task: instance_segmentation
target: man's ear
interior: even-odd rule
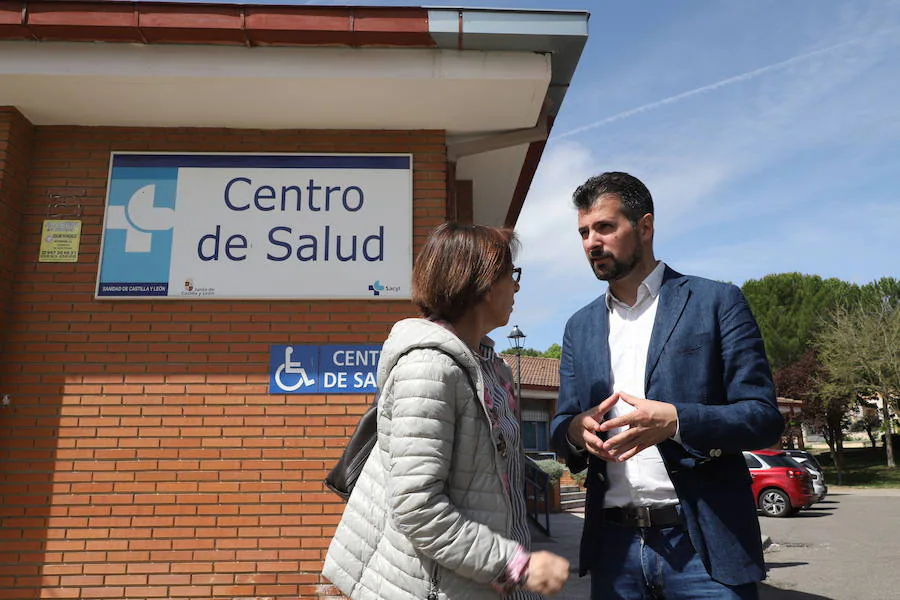
[[[642,239],[647,240],[652,240],[654,229],[654,215],[650,213],[646,213],[638,222],[638,230]]]

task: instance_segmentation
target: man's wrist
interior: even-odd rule
[[[567,430],[566,437],[566,441],[569,445],[571,451],[580,454],[587,452],[585,448],[580,446],[575,442],[572,439],[568,431]]]

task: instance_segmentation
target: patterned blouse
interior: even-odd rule
[[[505,461],[504,483],[510,500],[512,524],[511,538],[518,543],[525,552],[531,552],[531,535],[527,520],[523,459],[518,413],[519,409],[512,382],[508,375],[508,368],[502,359],[495,353],[492,340],[485,338],[479,348],[480,365],[485,383],[484,395],[486,408],[491,420],[491,424],[501,455]],[[541,597],[517,588],[504,597],[521,600]]]

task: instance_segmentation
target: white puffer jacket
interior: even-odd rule
[[[517,546],[509,537],[511,513],[502,480],[506,467],[494,443],[488,418],[483,406],[483,378],[476,358],[460,339],[438,324],[420,318],[398,321],[384,345],[378,367],[378,387],[382,391],[378,414],[378,441],[349,500],[327,554],[323,574],[345,594],[355,600],[499,599],[490,584],[505,568]],[[454,355],[468,370],[479,391],[476,399],[466,376],[458,364],[443,352]]]

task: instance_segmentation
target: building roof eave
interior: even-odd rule
[[[270,61],[276,49],[305,49],[322,52],[344,48],[368,53],[418,51],[419,61],[408,60],[406,70],[374,70],[373,76],[385,76],[380,90],[371,89],[370,102],[393,89],[396,95],[383,103],[397,108],[396,127],[374,119],[386,114],[373,104],[370,122],[348,106],[331,107],[346,118],[325,128],[446,130],[447,134],[488,136],[535,127],[545,118],[548,132],[563,100],[587,38],[588,12],[453,8],[341,7],[91,0],[1,0],[0,7],[0,68],[0,105],[14,105],[36,124],[167,126],[195,126],[276,129],[308,128],[327,119],[308,120],[288,102],[269,97],[265,110],[245,111],[228,109],[202,112],[169,92],[181,75],[200,105],[203,94],[235,100],[233,90],[244,80],[271,95],[281,81],[288,88],[310,80],[299,74],[271,78],[222,72],[222,77],[193,77],[188,74],[137,78],[148,71],[136,68],[127,73],[100,73],[86,80],[92,96],[43,108],[53,100],[47,89],[65,90],[68,65],[55,74],[19,73],[12,55],[37,43],[44,49],[42,63],[54,47],[60,60],[70,60],[71,43],[116,44],[116,49],[159,48],[133,58],[139,66],[156,56],[179,54],[209,61],[216,72],[216,57],[235,56]],[[547,139],[540,140],[468,156],[459,166],[474,179],[474,214],[478,223],[515,226]],[[90,111],[113,120],[116,112],[103,109],[104,98],[114,106],[140,106],[140,92],[147,107],[133,112],[144,120],[139,123],[93,122]],[[467,56],[492,56],[493,71],[479,72]],[[320,93],[323,99],[334,97],[335,87],[324,85],[319,93],[311,83],[303,98]],[[228,53],[227,47],[258,51],[249,55]],[[422,117],[413,123],[400,117],[412,114]],[[446,92],[447,85],[459,90],[457,98]],[[434,64],[432,76],[413,75],[427,73],[427,64]],[[153,100],[154,93],[168,99],[166,103]],[[467,97],[474,108],[464,106]],[[210,52],[192,50],[203,46]],[[206,121],[195,122],[198,114]],[[179,108],[185,109],[179,122]]]

